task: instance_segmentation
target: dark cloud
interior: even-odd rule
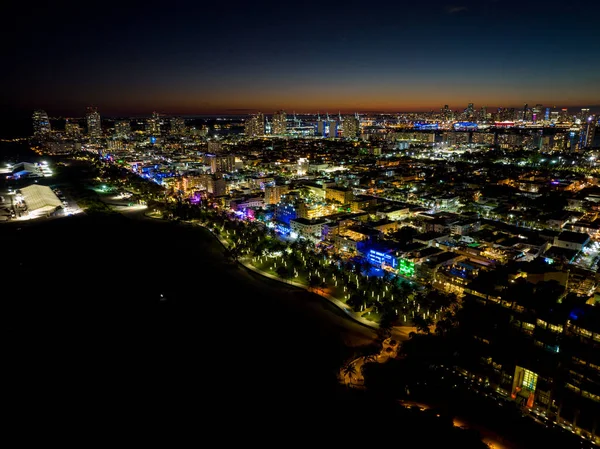
[[[469,9],[465,6],[450,6],[446,8],[446,12],[449,14],[454,14],[464,12],[468,10]]]

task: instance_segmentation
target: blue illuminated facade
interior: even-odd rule
[[[477,130],[478,128],[478,124],[474,122],[458,122],[454,124],[454,129],[457,130]]]
[[[439,124],[437,123],[414,123],[414,128],[418,130],[435,130],[439,129]]]
[[[275,217],[276,221],[283,223],[289,226],[290,224],[290,220],[297,218],[297,214],[296,210],[294,206],[290,204],[282,204],[277,207],[275,211]]]
[[[367,260],[373,265],[379,267],[383,265],[386,265],[395,269],[398,267],[398,259],[393,255],[388,252],[384,252],[374,249],[369,249],[366,255]]]

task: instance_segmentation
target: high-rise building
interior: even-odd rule
[[[487,108],[486,106],[482,106],[480,110],[479,116],[479,120],[483,121],[487,120]]]
[[[568,115],[568,109],[566,108],[562,108],[560,112],[559,117],[560,122],[566,122],[570,121]]]
[[[353,116],[348,116],[343,118],[342,125],[342,136],[345,138],[354,138],[360,135],[361,128],[360,125],[360,118]]]
[[[235,171],[235,155],[225,155],[221,156],[213,154],[208,154],[207,158],[210,163],[211,169],[211,173],[227,173]]]
[[[287,131],[287,115],[285,111],[281,110],[273,114],[272,122],[272,126],[271,130],[273,135],[285,135]]]
[[[43,110],[35,110],[33,114],[33,127],[34,135],[38,137],[42,136],[47,135],[51,132],[51,127],[47,113]]]
[[[317,121],[317,135],[323,137],[337,137],[338,133],[338,122],[334,120],[330,120],[329,117],[327,119],[323,119],[319,118]]]
[[[180,136],[184,134],[185,134],[185,128],[186,130],[185,121],[182,117],[172,117],[170,120],[170,133],[171,135]]]
[[[151,118],[147,119],[146,126],[146,130],[147,134],[151,136],[156,137],[160,136],[160,116],[157,112],[153,112]]]
[[[254,137],[261,136],[265,135],[265,122],[263,113],[259,113],[252,115],[246,120],[245,125],[245,135],[248,137]]]
[[[338,128],[338,122],[334,120],[332,120],[328,122],[328,137],[332,138],[337,137],[338,133],[337,134]]]
[[[209,179],[208,185],[207,187],[207,191],[214,196],[224,196],[227,192],[226,186],[227,188],[226,180],[219,174],[215,174],[217,175],[212,175]]]
[[[468,103],[468,105],[464,112],[465,114],[465,118],[468,119],[473,119],[475,114],[474,105],[473,103]]]
[[[596,120],[594,116],[588,116],[588,118],[583,122],[581,127],[578,147],[581,148],[589,147],[593,146],[595,136],[596,124]]]
[[[532,121],[535,122],[541,121],[543,118],[542,114],[543,110],[543,105],[541,104],[536,104],[536,105],[532,110]]]
[[[327,123],[324,119],[320,119],[320,117],[317,122],[317,135],[322,137],[326,136],[326,123]]]
[[[120,120],[122,121],[117,121],[115,124],[115,137],[123,139],[128,139],[131,135],[131,125],[129,121],[127,120]]]
[[[588,108],[582,108],[579,114],[577,114],[577,118],[583,123],[590,115],[590,109]]]
[[[72,138],[76,138],[80,136],[81,134],[81,130],[78,123],[69,121],[69,119],[66,119],[65,128],[65,133],[67,137]]]
[[[87,127],[87,132],[90,137],[94,138],[98,138],[102,137],[101,119],[100,115],[95,107],[88,107],[86,115]]]

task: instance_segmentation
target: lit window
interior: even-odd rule
[[[531,391],[535,391],[537,383],[538,375],[530,370],[524,369],[524,374],[522,383],[522,387]]]

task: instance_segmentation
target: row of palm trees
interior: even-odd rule
[[[382,335],[388,335],[393,325],[413,325],[421,332],[428,333],[435,323],[437,332],[443,332],[454,325],[453,319],[457,303],[456,297],[402,279],[388,272],[380,277],[369,275],[371,266],[366,259],[349,260],[334,251],[318,250],[308,240],[298,239],[290,243],[278,238],[274,230],[257,221],[242,220],[207,201],[196,204],[181,200],[166,201],[166,196],[159,191],[161,187],[150,181],[141,178],[121,167],[96,159],[95,165],[106,178],[118,180],[127,185],[151,185],[139,188],[149,200],[157,201],[156,206],[161,208],[164,216],[175,219],[199,221],[227,241],[226,255],[233,263],[241,258],[256,263],[273,254],[282,254],[272,260],[280,265],[273,271],[282,279],[303,282],[312,289],[337,293],[337,297],[354,311],[377,321]]]
[[[259,266],[269,259],[271,269],[283,280],[305,281],[306,285],[312,289],[339,293],[338,298],[349,306],[357,313],[370,313],[369,317],[375,316],[384,332],[394,325],[415,325],[419,331],[428,332],[435,323],[441,322],[441,331],[451,325],[451,319],[457,303],[456,297],[403,280],[388,272],[380,277],[369,275],[370,265],[365,259],[347,260],[337,253],[317,249],[308,240],[298,239],[290,243],[278,238],[275,232],[261,223],[242,220],[208,204],[194,205],[182,202],[167,205],[170,213],[183,219],[196,219],[218,234],[228,242],[227,256],[232,262],[242,258]]]

